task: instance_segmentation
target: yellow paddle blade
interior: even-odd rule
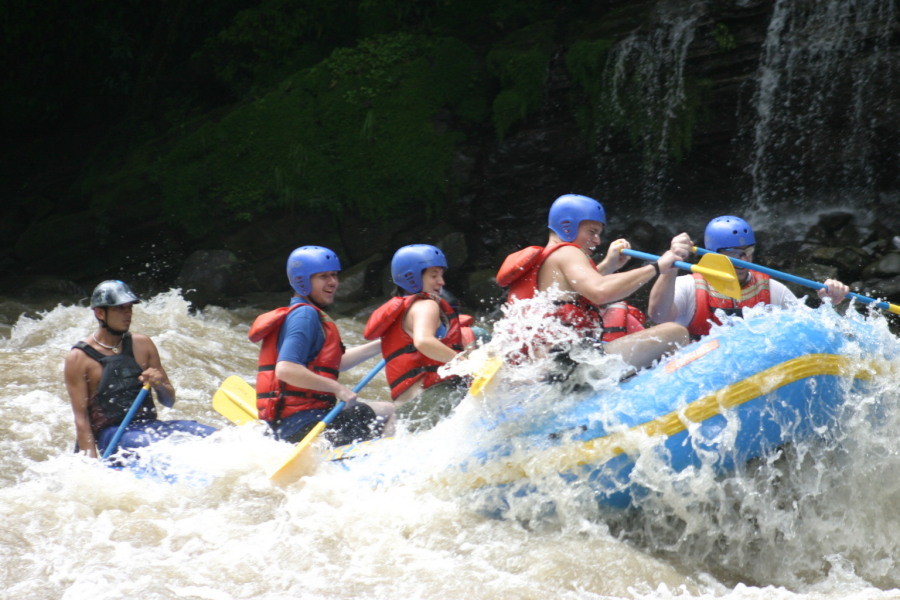
[[[321,420],[301,441],[294,446],[290,455],[269,474],[269,479],[279,485],[286,485],[295,481],[300,478],[310,474],[315,470],[318,462],[314,453],[310,447],[312,442],[325,428],[327,423]]]
[[[222,384],[213,397],[213,408],[219,413],[233,423],[239,425],[259,420],[256,405],[256,390],[238,376],[230,376],[224,380]]]
[[[691,271],[703,275],[712,287],[720,293],[737,300],[742,300],[742,291],[734,267],[727,256],[713,253],[703,254],[698,264],[692,265]]]
[[[479,395],[493,378],[502,366],[504,361],[496,356],[490,356],[477,372],[469,389],[469,394],[473,396]]]

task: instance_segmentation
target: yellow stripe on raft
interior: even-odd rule
[[[725,411],[799,380],[818,375],[849,376],[859,379],[869,379],[884,369],[874,363],[862,364],[860,360],[832,354],[810,354],[781,363],[699,399],[678,410],[633,427],[626,431],[612,433],[603,437],[535,452],[529,452],[526,465],[521,462],[515,462],[508,457],[477,465],[472,470],[455,472],[437,480],[441,484],[471,488],[507,484],[521,479],[568,471],[579,466],[605,462],[619,454],[637,449],[637,445],[648,438],[662,435],[670,437],[684,431],[690,423],[700,423]]]

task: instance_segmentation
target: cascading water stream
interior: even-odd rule
[[[885,189],[884,174],[897,165],[896,133],[889,126],[896,121],[898,97],[894,89],[899,66],[895,39],[898,20],[898,4],[892,0],[834,0],[812,1],[779,0],[772,2],[764,37],[741,39],[744,49],[759,43],[758,58],[752,71],[729,73],[727,80],[715,81],[709,56],[733,51],[734,40],[725,24],[711,22],[713,12],[706,2],[659,3],[649,19],[653,26],[638,28],[607,51],[597,112],[603,115],[597,129],[600,161],[611,140],[624,133],[642,157],[642,177],[634,182],[642,201],[643,216],[671,222],[664,205],[666,198],[683,194],[673,179],[676,164],[691,153],[693,136],[703,129],[703,103],[721,96],[732,81],[743,81],[731,107],[734,122],[728,151],[746,176],[746,183],[735,181],[733,198],[721,197],[716,201],[723,209],[740,200],[742,216],[767,224],[774,209],[780,220],[836,209],[860,212]],[[749,8],[766,2],[740,2],[735,10]]]
[[[604,92],[601,102],[608,112],[608,121],[616,127],[627,127],[632,140],[641,148],[644,169],[641,194],[645,200],[656,201],[667,184],[667,172],[671,154],[683,151],[682,140],[675,129],[681,121],[683,111],[689,100],[685,85],[684,69],[689,48],[694,40],[697,24],[703,12],[697,3],[678,2],[670,5],[663,14],[658,15],[661,25],[652,29],[649,35],[643,32],[635,32],[614,46],[608,56],[604,73]],[[601,138],[600,147],[606,142]]]
[[[822,202],[841,206],[870,197],[878,189],[873,177],[875,162],[891,158],[879,156],[877,123],[885,121],[874,116],[890,114],[897,110],[895,94],[890,93],[897,76],[897,55],[889,44],[897,26],[897,3],[891,0],[825,0],[813,2],[777,0],[763,45],[756,81],[753,109],[751,161],[747,168],[753,183],[751,199],[755,208],[761,210],[776,204],[802,211]]]

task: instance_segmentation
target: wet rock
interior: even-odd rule
[[[458,269],[468,261],[468,249],[464,232],[454,231],[441,238],[437,245],[442,250],[446,257],[448,264],[448,270]]]
[[[865,282],[865,287],[870,290],[870,296],[877,298],[885,298],[889,301],[896,304],[900,295],[900,276],[896,276],[890,278],[870,280]]]
[[[468,292],[467,299],[471,309],[477,312],[481,312],[493,310],[497,305],[505,301],[505,290],[500,287],[496,282],[496,269],[483,269],[471,272],[468,276],[467,285]]]
[[[232,302],[231,296],[237,287],[238,278],[237,271],[240,262],[234,253],[228,250],[198,250],[189,255],[176,279],[176,286],[182,288],[184,297],[196,307],[201,307],[211,304],[223,306],[229,306]]]
[[[370,300],[372,296],[371,290],[366,281],[371,279],[374,268],[384,260],[384,254],[376,253],[371,255],[365,260],[343,269],[340,275],[340,285],[335,297],[335,301],[346,302],[364,302]]]
[[[889,252],[881,257],[877,260],[867,265],[862,271],[862,275],[863,279],[881,278],[888,278],[900,275],[900,252]]]
[[[809,260],[820,265],[825,265],[835,268],[839,278],[848,279],[861,270],[870,258],[862,249],[853,247],[845,247],[825,246],[814,249],[809,255]]]
[[[30,302],[37,302],[44,301],[52,303],[60,302],[72,304],[77,303],[88,304],[92,289],[88,289],[67,278],[48,276],[23,276],[3,281],[4,295],[9,295]]]

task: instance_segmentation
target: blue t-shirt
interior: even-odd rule
[[[288,314],[281,328],[277,344],[278,350],[278,361],[288,361],[306,366],[320,353],[325,341],[325,337],[318,311],[311,306],[301,306]],[[304,302],[304,298],[295,297],[291,298],[291,305]]]

